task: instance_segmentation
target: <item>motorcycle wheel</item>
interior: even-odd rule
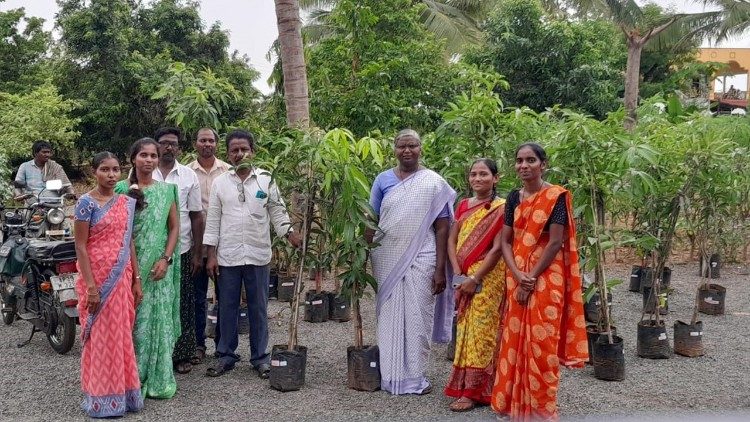
[[[72,347],[75,341],[76,329],[76,324],[74,319],[66,315],[63,310],[62,305],[55,300],[55,310],[57,313],[57,324],[54,332],[47,335],[48,340],[52,348],[59,354],[66,354]]]
[[[7,305],[10,310],[6,311],[1,311],[3,323],[6,325],[11,325],[15,321],[16,315],[16,308],[15,304]],[[6,302],[4,298],[5,293],[0,293],[0,309],[6,309]]]

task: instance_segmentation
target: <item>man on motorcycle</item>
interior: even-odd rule
[[[33,159],[29,161],[22,163],[19,167],[14,183],[16,198],[31,194],[35,197],[45,188],[45,181],[58,179],[62,181],[62,187],[58,193],[60,196],[67,193],[74,194],[72,185],[61,165],[50,159],[53,154],[52,146],[49,142],[42,140],[37,140],[32,146]]]

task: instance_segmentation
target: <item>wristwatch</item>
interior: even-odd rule
[[[158,259],[164,259],[166,261],[168,265],[171,265],[173,260],[172,256],[163,255]]]

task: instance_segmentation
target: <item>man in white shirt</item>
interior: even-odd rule
[[[241,289],[244,283],[250,321],[250,363],[257,370],[260,377],[266,379],[270,371],[270,356],[267,351],[268,339],[267,307],[269,287],[269,265],[271,258],[271,247],[270,224],[277,235],[285,235],[290,243],[298,248],[301,243],[300,237],[291,230],[291,223],[277,186],[272,182],[269,171],[252,166],[242,166],[219,176],[212,185],[205,233],[203,241],[207,247],[208,257],[206,267],[208,274],[218,280],[220,324],[221,336],[218,347],[219,361],[217,365],[207,369],[207,376],[219,376],[233,369],[240,357],[235,353],[238,343],[238,317]],[[248,131],[236,130],[228,134],[226,139],[229,162],[238,167],[244,158],[251,159],[254,154],[254,138]]]
[[[215,156],[218,139],[216,131],[211,128],[202,128],[198,130],[194,147],[197,154],[197,159],[187,165],[196,173],[200,186],[202,204],[204,212],[208,212],[210,190],[214,180],[219,176],[229,170],[230,165]],[[205,263],[207,256],[205,246],[203,253],[204,266],[194,277],[195,301],[195,326],[197,350],[193,364],[202,363],[206,354],[205,332],[207,313],[207,296],[209,284],[209,278],[205,268]],[[216,328],[214,332],[214,341],[217,351],[220,337],[219,319],[217,314]],[[215,297],[218,297],[218,283],[214,282]]]
[[[175,370],[179,373],[188,373],[192,368],[191,360],[196,354],[196,345],[193,277],[203,265],[202,254],[202,242],[205,220],[201,199],[201,193],[198,178],[193,170],[176,161],[181,151],[179,145],[181,134],[180,129],[166,127],[157,130],[154,137],[159,145],[160,158],[158,168],[153,171],[153,179],[178,185],[180,224],[181,278],[180,283],[180,310],[181,334],[175,345],[173,356]]]

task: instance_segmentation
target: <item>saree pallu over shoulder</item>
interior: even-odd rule
[[[436,240],[432,224],[446,209],[451,212],[455,194],[448,184],[437,174],[428,170],[422,170],[392,187],[381,201],[379,231],[375,240],[380,245],[371,252],[374,275],[378,282],[377,305],[377,325],[380,356],[381,388],[393,394],[414,394],[423,392],[430,385],[425,376],[431,341],[449,341],[452,307],[452,292],[448,289],[436,300],[431,291],[432,279],[436,269]]]
[[[117,285],[124,279],[123,274],[126,269],[130,269],[130,245],[132,234],[135,203],[133,199],[118,194],[96,213],[92,215],[90,222],[89,243],[92,247],[89,255],[92,272],[100,274],[107,273],[106,277],[99,287],[100,305],[95,313],[87,315],[82,331],[82,340],[84,344],[88,341],[92,328],[97,319],[98,315],[104,312],[109,302],[109,297]],[[109,247],[100,247],[103,243],[107,243]],[[112,254],[113,249],[117,251],[116,255]],[[120,242],[111,242],[118,239]],[[115,260],[111,262],[113,255]]]
[[[172,397],[176,393],[177,387],[173,371],[172,357],[175,343],[181,332],[180,317],[180,271],[181,265],[178,245],[173,253],[173,263],[167,267],[166,275],[160,280],[152,280],[150,270],[165,251],[168,238],[168,219],[171,206],[175,204],[179,216],[179,203],[176,185],[155,181],[143,191],[148,206],[136,214],[134,225],[134,241],[142,283],[143,299],[137,310],[133,335],[141,385],[141,394],[146,397],[167,399]],[[127,192],[128,187],[125,181],[120,181],[116,189]]]
[[[535,288],[526,305],[519,304],[515,297],[519,285],[509,273],[506,278],[507,291],[506,296],[507,305],[492,400],[492,408],[500,413],[509,414],[512,420],[557,419],[557,393],[561,364],[571,367],[581,367],[588,359],[588,349],[583,312],[581,281],[570,192],[561,187],[553,185],[520,202],[514,213],[513,232],[513,252],[515,263],[520,271],[530,272],[540,258],[550,239],[545,226],[559,197],[564,194],[568,217],[567,224],[564,231],[562,247],[546,270],[538,276]]]
[[[457,215],[457,222],[463,225],[468,220],[473,218],[477,221],[471,221],[471,227],[466,230],[461,230],[458,241],[457,250],[457,256],[460,266],[461,273],[466,274],[471,266],[475,263],[484,259],[492,244],[496,235],[502,228],[504,221],[503,205],[505,204],[505,200],[500,198],[495,198],[489,203],[476,205]]]
[[[457,292],[457,313],[456,348],[452,371],[444,391],[447,396],[456,398],[465,397],[482,404],[490,404],[495,370],[495,362],[503,303],[505,280],[505,266],[502,260],[482,277],[482,289],[479,293],[468,295]],[[504,200],[498,198],[489,203],[483,203],[467,209],[464,201],[457,209],[457,220],[460,225],[457,241],[457,253],[460,267],[463,274],[472,275],[482,266],[488,252],[492,247],[494,238],[502,229],[504,217],[503,208]]]
[[[433,222],[447,206],[451,212],[456,193],[445,180],[434,171],[423,169],[396,185],[387,193],[382,202],[379,223],[379,231],[374,240],[381,245],[372,251],[375,276],[378,281],[378,288],[376,308],[378,316],[382,306],[390,297],[397,284],[401,282],[420,251],[428,241],[434,242]],[[435,319],[433,327],[433,341],[440,342],[450,341],[453,306],[452,291],[448,285],[446,290],[436,298],[435,309]]]
[[[101,303],[95,314],[89,314],[85,302],[87,287],[83,279],[77,280],[76,291],[83,300],[79,301],[79,311],[82,323],[81,383],[84,397],[81,407],[90,417],[115,417],[140,410],[143,406],[132,334],[135,317],[134,301],[131,287],[132,273],[130,252],[135,200],[121,195],[117,195],[101,208],[91,197],[83,196],[76,210],[76,219],[89,222],[90,228],[86,248],[93,277],[100,292]]]

